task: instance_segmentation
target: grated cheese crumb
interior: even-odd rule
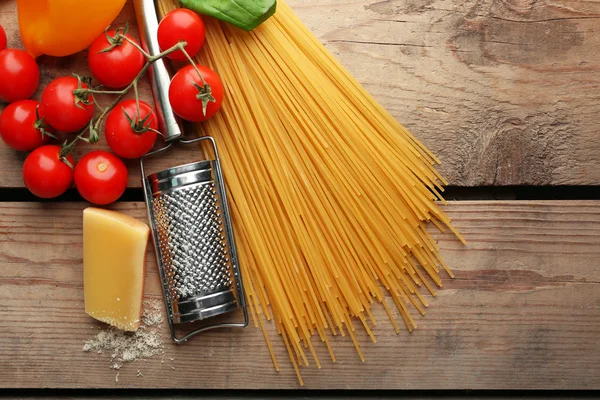
[[[163,354],[164,360],[164,344],[159,333],[160,324],[163,320],[162,311],[162,303],[156,300],[145,300],[142,321],[143,325],[135,332],[126,332],[113,327],[101,330],[94,336],[90,339],[85,341],[83,347],[83,352],[94,352],[98,354],[104,354],[110,361],[109,369],[118,370],[126,363],[132,363],[138,360],[145,360],[159,354]],[[118,383],[119,371],[114,379]],[[138,376],[144,375],[138,370]]]
[[[142,322],[147,326],[155,326],[160,324],[163,322],[162,307],[162,302],[155,300],[146,300],[143,302],[144,308],[142,315]]]

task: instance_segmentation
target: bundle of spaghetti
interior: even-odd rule
[[[336,361],[329,335],[349,335],[360,357],[364,361],[355,331],[359,322],[374,342],[372,303],[382,303],[395,330],[400,332],[386,300],[387,295],[394,302],[408,330],[412,331],[417,326],[410,312],[411,306],[423,314],[428,302],[419,290],[423,287],[435,296],[433,284],[442,287],[440,267],[452,274],[440,256],[438,246],[427,229],[429,221],[443,231],[447,227],[462,240],[439,205],[445,181],[434,168],[438,160],[369,95],[299,20],[285,3],[279,0],[277,13],[253,32],[245,32],[213,19],[205,18],[206,42],[197,61],[215,70],[224,82],[226,93],[221,112],[197,127],[199,135],[211,135],[217,142],[227,185],[247,300],[255,325],[263,330],[275,367],[279,369],[264,321],[273,319],[301,383],[299,365],[309,365],[308,352],[320,368],[320,361],[312,342],[314,335],[326,344],[331,358]],[[176,0],[161,0],[158,7],[163,14],[176,7]]]

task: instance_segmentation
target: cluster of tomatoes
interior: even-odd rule
[[[129,88],[147,66],[148,60],[138,42],[123,30],[108,31],[93,42],[88,51],[88,64],[93,77],[100,86],[92,87],[91,82],[76,75],[59,77],[50,82],[44,89],[39,102],[30,98],[36,92],[40,78],[40,70],[34,58],[22,50],[6,48],[7,41],[4,30],[0,26],[0,102],[9,103],[0,114],[0,136],[8,146],[16,150],[30,152],[23,165],[24,185],[35,195],[42,198],[52,198],[63,194],[73,183],[82,197],[93,203],[103,205],[116,201],[126,189],[128,180],[127,168],[121,158],[140,158],[154,147],[159,131],[157,116],[150,105],[138,99],[122,100],[106,113],[103,126],[104,135],[112,152],[98,150],[89,152],[76,162],[70,153],[73,146],[48,144],[60,132],[64,135],[94,142],[80,136],[93,125],[96,112],[95,93],[119,93],[125,88]],[[169,99],[174,112],[184,119],[196,122],[208,119],[220,109],[223,96],[223,85],[218,75],[208,67],[193,64],[180,69],[172,79],[169,89]],[[166,15],[159,25],[158,34],[159,45],[167,57],[177,61],[188,60],[201,50],[205,37],[205,29],[201,18],[191,10],[177,9]],[[168,51],[182,41],[186,43],[185,50]]]

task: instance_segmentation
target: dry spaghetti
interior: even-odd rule
[[[325,343],[333,361],[335,356],[329,341],[329,334],[349,335],[362,359],[362,354],[355,333],[355,324],[360,323],[374,342],[372,303],[382,303],[397,333],[399,329],[385,300],[385,291],[390,294],[409,332],[417,326],[409,310],[411,306],[423,313],[428,303],[418,290],[423,286],[434,295],[433,284],[441,287],[440,266],[452,276],[426,226],[430,221],[442,231],[446,226],[460,238],[438,205],[445,182],[433,166],[439,161],[368,94],[298,19],[287,5],[280,1],[276,15],[252,32],[246,32],[206,17],[207,42],[197,60],[218,72],[226,86],[226,98],[220,113],[198,127],[199,134],[214,136],[220,150],[229,193],[248,304],[256,326],[263,330],[275,367],[279,368],[263,321],[273,319],[301,383],[300,364],[308,365],[309,354],[320,368],[320,362],[311,340],[316,336]],[[177,6],[175,0],[160,0],[159,5],[163,14]]]

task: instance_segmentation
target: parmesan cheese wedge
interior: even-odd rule
[[[130,216],[113,211],[91,207],[84,210],[83,217],[83,243],[85,312],[94,318],[126,331],[134,331],[138,330],[141,314],[145,272],[145,257],[149,234],[149,229],[146,224]]]

